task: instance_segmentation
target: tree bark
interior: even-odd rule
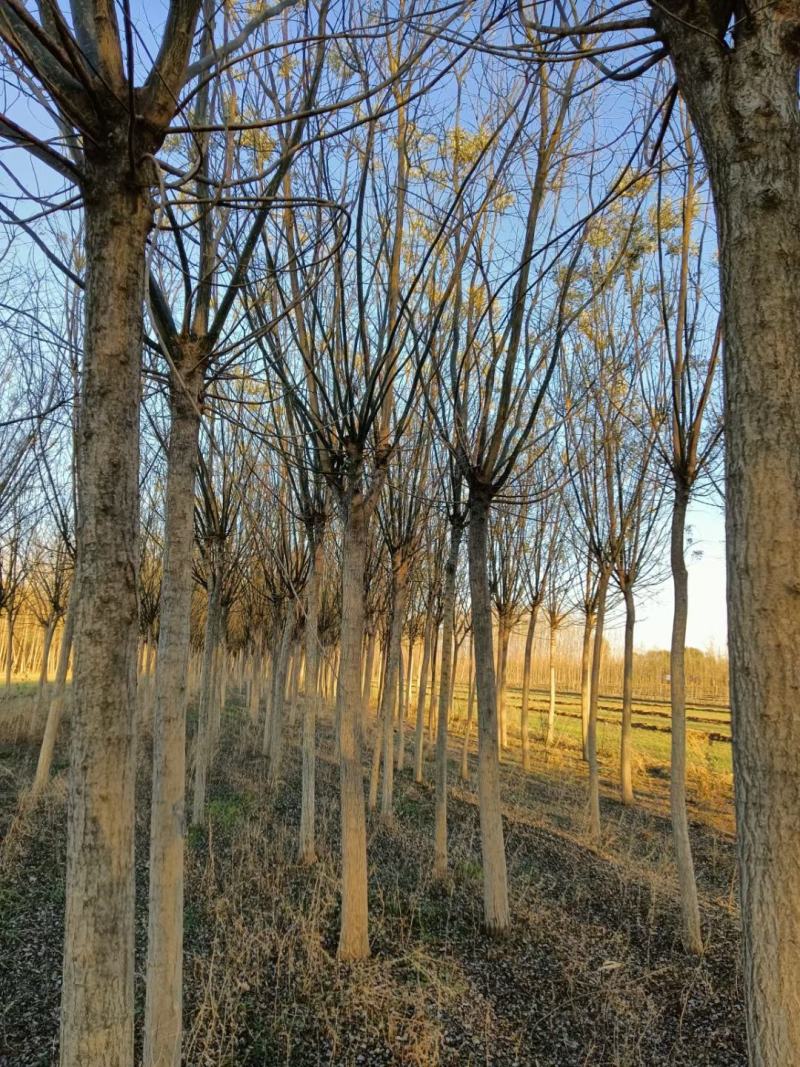
[[[434,620],[431,657],[431,685],[428,704],[428,737],[431,743],[435,742],[434,710],[436,705],[437,662],[441,671],[439,644],[440,638],[438,620]]]
[[[584,760],[588,761],[588,737],[591,694],[592,659],[592,639],[596,618],[595,612],[587,612],[585,616],[582,645],[580,687],[581,695],[582,749]]]
[[[470,655],[470,676],[468,694],[467,712],[461,759],[460,777],[463,781],[467,781],[469,776],[468,765],[468,760],[469,746],[474,710],[475,687],[474,682],[474,671],[472,661],[472,655]]]
[[[382,753],[384,726],[384,715],[385,691],[383,691],[377,708],[371,759],[369,785],[367,804],[369,812],[375,812],[377,805],[378,791],[380,780],[380,768],[382,757]]]
[[[49,660],[51,647],[57,621],[56,617],[52,617],[44,628],[43,641],[43,648],[37,694],[36,710],[35,714],[37,724],[41,721],[44,711],[45,704],[48,693]]]
[[[498,661],[497,700],[499,732],[499,738],[501,749],[506,749],[508,745],[508,739],[506,705],[506,685],[508,650],[511,633],[511,627],[508,619],[501,613],[499,621],[499,631],[498,635],[499,645]]]
[[[301,863],[310,864],[316,860],[315,831],[316,717],[317,713],[319,660],[319,613],[322,571],[324,558],[321,531],[316,529],[311,535],[312,549],[311,565],[307,590],[307,606],[305,628],[305,668],[303,702],[302,783],[299,855]]]
[[[520,722],[523,770],[528,771],[530,767],[529,699],[533,641],[535,634],[538,610],[538,605],[533,604],[531,608],[524,652],[523,671],[523,681],[520,714]]]
[[[479,800],[483,869],[484,918],[487,932],[501,935],[508,930],[510,919],[508,900],[506,863],[501,809],[497,713],[490,596],[487,567],[489,502],[472,491],[469,497],[469,571],[475,645],[478,718],[479,765],[478,770]]]
[[[73,578],[65,619],[55,680],[55,686],[49,708],[47,721],[39,754],[36,771],[32,787],[32,796],[37,796],[42,790],[49,779],[55,746],[64,708],[66,681],[73,642],[75,619],[77,611],[77,579]]]
[[[625,625],[623,669],[623,684],[620,751],[620,773],[621,797],[624,804],[629,805],[634,803],[631,760],[632,748],[632,709],[633,663],[635,616],[635,604],[633,590],[629,583],[624,583],[623,590],[626,610]]]
[[[60,1035],[60,1067],[131,1067],[133,1060],[135,706],[136,690],[139,452],[139,407],[145,241],[152,222],[150,195],[128,174],[109,173],[90,156],[86,159],[90,177],[85,194],[85,242],[87,270],[85,296],[85,345],[79,442],[77,532],[79,606],[76,619],[66,884],[66,911]]]
[[[376,631],[374,625],[368,633],[363,684],[363,710],[362,725],[366,723],[370,704],[374,669],[374,659],[376,643]]]
[[[343,502],[344,522],[342,553],[342,618],[337,696],[337,715],[340,726],[340,804],[342,877],[341,922],[338,957],[344,961],[369,957],[367,848],[366,841],[366,819],[361,750],[361,654],[364,632],[364,581],[368,516],[364,498],[358,490],[351,490]]]
[[[387,823],[391,822],[393,814],[394,754],[394,708],[398,698],[398,679],[400,671],[401,641],[406,612],[409,564],[400,552],[392,559],[392,615],[389,636],[387,666],[385,679],[382,712],[383,744],[383,773],[381,803],[381,819]]]
[[[144,1067],[180,1067],[182,1021],[184,864],[187,682],[189,653],[195,489],[200,419],[198,403],[202,374],[194,353],[190,351],[179,376],[171,381],[171,418],[167,460],[166,506],[158,655],[156,659],[149,881],[148,939],[143,1062]]]
[[[441,647],[441,666],[438,711],[438,725],[436,743],[434,833],[434,851],[433,878],[441,881],[446,878],[448,863],[447,838],[447,767],[448,721],[453,681],[452,674],[455,610],[456,577],[462,530],[460,521],[451,521],[449,554],[445,564],[442,602],[443,616]]]
[[[254,725],[258,724],[260,716],[261,697],[263,681],[263,650],[260,639],[256,643],[253,652],[251,664],[251,672],[248,705],[251,720]]]
[[[215,561],[211,563],[210,572],[211,587],[209,591],[202,664],[198,710],[198,727],[195,745],[195,768],[192,815],[192,826],[203,826],[205,822],[205,803],[207,776],[211,753],[212,705],[215,697],[214,668],[219,630],[219,619],[221,614],[222,576]]]
[[[286,705],[286,693],[292,633],[295,625],[295,606],[293,601],[289,601],[286,606],[286,612],[275,669],[273,688],[272,713],[270,719],[268,762],[268,773],[267,777],[269,785],[274,787],[279,781],[283,755],[283,733]]]
[[[589,716],[587,736],[587,757],[589,772],[589,835],[595,843],[599,842],[601,833],[599,787],[599,769],[597,751],[597,726],[599,683],[602,654],[602,645],[607,591],[610,578],[610,568],[603,567],[598,580],[597,601],[590,685]]]
[[[396,769],[400,771],[404,770],[406,751],[406,729],[407,713],[410,700],[410,691],[412,675],[413,651],[413,644],[410,641],[404,665],[401,645],[401,654],[400,671],[398,677],[398,724],[396,762]]]
[[[701,955],[703,948],[698,900],[690,838],[686,801],[686,719],[685,696],[685,640],[688,611],[688,576],[684,556],[685,525],[689,494],[684,487],[676,487],[671,526],[671,562],[674,596],[674,610],[670,654],[671,746],[670,805],[683,925],[683,939],[686,950]]]
[[[423,653],[419,677],[415,733],[415,782],[419,783],[423,781],[424,742],[424,719],[427,682],[431,658],[432,632],[432,625],[431,616],[426,619],[423,641]]]
[[[9,605],[6,611],[6,638],[5,659],[4,682],[6,690],[10,689],[13,669],[14,612],[13,605]]]
[[[385,681],[389,650],[388,635],[384,635],[384,640],[380,648],[380,666],[376,710],[376,714],[378,717],[378,729],[380,733],[380,710],[383,705]]]
[[[654,16],[672,51],[680,87],[699,132],[711,178],[719,237],[724,338],[726,457],[727,586],[736,820],[744,952],[744,979],[749,1055],[752,1067],[778,1067],[800,1061],[800,1014],[797,1001],[800,934],[800,835],[797,831],[800,808],[800,717],[786,710],[797,707],[800,679],[797,650],[800,645],[800,558],[795,540],[800,523],[800,307],[796,294],[800,269],[800,189],[796,170],[800,149],[800,119],[797,106],[797,40],[799,31],[796,4],[782,2],[755,10],[749,19],[737,19],[735,48],[723,50],[716,35],[654,7]]]
[[[554,742],[555,718],[556,686],[555,655],[556,651],[557,629],[551,621],[549,639],[549,695],[548,722],[546,738],[546,747],[551,748]]]

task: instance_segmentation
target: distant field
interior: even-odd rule
[[[700,763],[709,770],[731,774],[730,709],[705,705],[687,705],[687,745],[689,763]],[[669,765],[671,734],[669,704],[650,700],[633,700],[633,743],[635,751],[661,764]],[[621,719],[621,697],[601,696],[599,703],[598,745],[601,752],[612,754],[618,750]],[[556,697],[556,737],[577,745],[581,737],[580,699],[578,694],[564,693]],[[549,692],[536,688],[530,695],[530,723],[534,737],[543,736],[549,704]],[[509,687],[506,696],[510,742],[518,743],[521,688]],[[466,715],[467,685],[458,684],[455,691],[454,714],[458,719]]]

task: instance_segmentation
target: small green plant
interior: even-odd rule
[[[207,812],[209,821],[213,822],[216,827],[223,831],[230,831],[247,815],[247,801],[244,796],[237,794],[231,794],[224,797],[212,799],[208,804]]]

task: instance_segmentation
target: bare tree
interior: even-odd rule
[[[668,59],[676,81],[662,105],[664,130],[679,89],[687,105],[708,164],[719,235],[723,321],[725,390],[728,593],[739,872],[742,894],[747,1021],[750,1058],[757,1067],[779,1067],[800,1055],[800,1015],[796,1012],[797,958],[792,946],[800,940],[800,902],[794,889],[800,864],[800,842],[796,834],[798,782],[798,721],[783,714],[797,688],[795,648],[800,640],[800,616],[796,609],[799,561],[791,540],[800,520],[798,419],[800,309],[794,295],[800,260],[800,194],[795,167],[800,143],[800,117],[797,106],[798,52],[794,42],[800,27],[798,7],[787,0],[750,10],[727,0],[688,4],[684,0],[650,1],[644,9],[611,7],[569,17],[556,3],[519,4],[520,16],[532,34],[535,48],[563,46],[566,59],[591,40],[588,58],[604,78],[631,80]]]
[[[663,182],[660,178],[654,215],[659,241],[658,253],[660,306],[663,347],[662,361],[651,378],[647,394],[656,400],[664,424],[659,444],[662,462],[671,475],[673,493],[670,538],[670,560],[673,579],[674,609],[670,656],[670,691],[672,716],[670,805],[682,908],[684,941],[688,950],[699,954],[703,947],[686,804],[686,730],[685,649],[688,608],[688,577],[685,560],[687,509],[691,495],[716,460],[722,429],[720,421],[709,417],[721,344],[721,327],[715,325],[709,338],[707,298],[702,281],[702,250],[706,226],[698,221],[699,181],[690,130],[684,125],[686,166],[676,206],[671,211],[662,196]],[[660,417],[654,413],[650,422],[661,427]],[[671,242],[675,255],[667,257],[667,242]],[[697,238],[699,252],[692,246]]]

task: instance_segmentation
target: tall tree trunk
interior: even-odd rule
[[[274,701],[275,672],[280,646],[280,640],[278,648],[268,647],[268,656],[269,666],[268,675],[265,681],[265,703],[261,750],[262,756],[267,758],[270,750],[272,712]],[[281,636],[284,631],[281,626]]]
[[[44,709],[48,691],[49,662],[51,647],[57,621],[53,616],[48,622],[44,629],[43,638],[43,650],[38,683],[36,707],[36,722],[39,723],[44,714]]]
[[[286,606],[286,612],[275,669],[273,690],[272,713],[270,719],[270,728],[268,758],[268,783],[272,786],[276,785],[280,776],[283,754],[283,733],[286,705],[286,693],[292,633],[295,625],[295,608],[294,601],[289,601]]]
[[[475,684],[472,650],[471,645],[469,668],[470,672],[465,730],[464,735],[461,758],[460,777],[463,781],[467,781],[469,776],[468,767],[468,756],[474,710]]]
[[[251,664],[251,673],[248,705],[251,721],[255,725],[259,722],[264,669],[263,662],[263,648],[259,637],[254,647]]]
[[[415,731],[415,782],[421,783],[423,779],[424,739],[424,719],[427,684],[431,658],[432,634],[432,622],[430,614],[426,620],[423,641],[423,653],[419,677]]]
[[[504,933],[509,928],[510,918],[508,900],[506,863],[501,809],[497,713],[492,634],[491,606],[487,568],[489,503],[472,491],[469,504],[469,571],[475,646],[477,695],[478,699],[479,803],[483,867],[484,920],[489,933]]]
[[[610,569],[604,565],[601,570],[598,583],[596,615],[590,686],[589,715],[587,738],[587,757],[589,773],[589,834],[593,841],[599,842],[601,832],[599,786],[599,769],[597,751],[597,728],[599,683],[602,654],[602,647],[607,591],[610,578]]]
[[[522,765],[525,772],[530,769],[529,699],[533,640],[534,640],[538,610],[538,605],[534,604],[531,607],[524,651],[523,672],[523,681],[520,714],[520,722],[522,753]]]
[[[60,1067],[130,1067],[133,1062],[134,881],[134,823],[138,536],[140,366],[142,339],[145,240],[153,218],[149,195],[128,174],[104,173],[91,152],[86,164],[91,176],[84,193],[86,276],[85,303],[85,347],[79,440],[77,534],[79,605],[76,619],[67,856],[65,937],[61,1005]],[[116,154],[127,163],[127,153],[120,147]]]
[[[361,749],[361,654],[364,632],[364,582],[368,515],[364,500],[359,491],[353,491],[344,504],[344,526],[342,548],[342,617],[336,711],[340,729],[340,800],[342,873],[341,924],[337,956],[344,961],[369,957],[367,847],[366,842],[366,819]]]
[[[222,577],[215,562],[210,566],[210,582],[202,664],[198,710],[198,725],[194,759],[195,767],[192,814],[192,826],[203,826],[205,822],[205,804],[207,777],[211,754],[212,707],[216,692],[214,669],[220,625],[222,586]]]
[[[548,722],[546,738],[546,747],[551,748],[554,742],[556,691],[556,676],[555,661],[557,634],[557,629],[551,621],[549,639],[549,695]]]
[[[410,697],[410,692],[413,652],[413,645],[409,642],[408,654],[404,661],[401,647],[400,670],[398,676],[398,720],[396,762],[396,769],[401,772],[405,765],[406,731],[407,710]]]
[[[725,344],[726,516],[727,587],[736,820],[744,952],[744,980],[749,1056],[752,1067],[778,1067],[800,1061],[800,1013],[797,1000],[800,933],[800,835],[797,830],[800,807],[800,716],[786,712],[797,706],[800,683],[797,650],[800,645],[800,558],[795,540],[800,523],[800,307],[796,294],[800,271],[800,189],[796,173],[800,149],[800,118],[797,105],[797,5],[783,3],[759,7],[750,18],[738,18],[735,47],[722,49],[715,34],[669,15],[668,7],[652,9],[674,57],[679,84],[699,132],[710,173],[717,215]]]
[[[36,771],[32,787],[32,796],[37,796],[44,787],[49,778],[57,736],[64,709],[66,681],[73,641],[75,620],[77,609],[77,581],[73,577],[67,608],[56,673],[54,691],[50,703],[47,720],[38,759]]]
[[[155,639],[151,628],[148,633],[146,648],[147,652],[144,683],[140,685],[141,694],[139,699],[141,712],[141,722],[148,727],[151,725],[154,699],[155,672],[157,663],[157,652]]]
[[[374,669],[374,660],[376,644],[376,629],[373,625],[368,633],[364,673],[363,684],[363,699],[362,697],[363,708],[362,725],[366,723],[370,704]]]
[[[166,507],[158,656],[156,661],[149,878],[148,938],[143,1067],[180,1067],[182,1019],[186,715],[192,584],[195,488],[200,420],[198,401],[202,376],[194,352],[190,352],[179,377],[171,382],[171,420],[167,459]]]
[[[431,674],[430,678],[431,686],[429,696],[427,717],[428,715],[428,737],[431,743],[435,742],[434,711],[436,704],[437,662],[441,671],[439,647],[440,636],[438,620],[434,620],[433,627],[433,634],[431,660]]]
[[[688,610],[688,576],[684,555],[685,524],[689,495],[684,487],[676,487],[671,526],[671,562],[674,596],[674,609],[670,656],[671,728],[671,758],[670,805],[683,925],[683,939],[687,951],[699,954],[703,951],[700,917],[693,860],[690,841],[686,800],[686,719],[685,696],[685,640]]]
[[[596,612],[586,612],[584,622],[582,644],[580,683],[582,735],[582,751],[584,760],[588,760],[588,738],[590,705],[591,701],[592,641],[596,617]]]
[[[221,638],[218,648],[219,663],[217,676],[218,692],[219,696],[215,702],[214,709],[215,713],[214,718],[215,729],[214,736],[214,749],[216,749],[220,734],[221,716],[227,705],[229,680],[229,658],[227,642],[227,611],[221,633]]]
[[[390,822],[393,815],[394,755],[394,708],[398,698],[398,679],[400,671],[401,643],[407,603],[408,562],[401,553],[396,553],[392,561],[392,615],[388,643],[388,653],[382,712],[383,746],[383,773],[381,803],[381,817],[384,822]]]
[[[316,756],[316,723],[318,692],[319,642],[319,612],[322,572],[324,557],[322,541],[322,530],[315,529],[311,536],[312,546],[311,566],[307,589],[307,606],[305,626],[305,667],[303,705],[302,779],[299,855],[301,863],[312,864],[316,857],[315,834],[315,778]]]
[[[635,604],[632,586],[626,582],[623,587],[626,611],[624,646],[622,711],[620,757],[621,799],[628,806],[634,802],[631,759],[632,751],[632,713],[633,661],[635,617]]]
[[[14,610],[13,605],[9,605],[6,612],[6,638],[5,659],[4,682],[6,690],[10,689],[13,669],[14,656],[13,653],[14,629]]]
[[[295,727],[299,714],[299,697],[302,683],[303,661],[303,653],[302,640],[298,638],[294,646],[291,659],[291,669],[289,675],[290,707],[290,724]]]
[[[506,690],[508,651],[511,632],[510,622],[505,616],[501,615],[499,625],[498,680],[497,689],[498,722],[499,726],[499,738],[501,749],[508,748],[508,738],[506,704]]]
[[[367,804],[369,812],[374,812],[377,807],[378,789],[380,782],[380,768],[382,756],[384,725],[384,706],[387,694],[383,690],[376,712],[376,718],[370,767],[370,774]]]
[[[772,132],[758,154],[722,155],[711,169],[715,182],[722,251],[723,303],[725,322],[727,587],[737,840],[744,947],[744,967],[749,1049],[753,1067],[774,1067],[800,1061],[800,1012],[798,1008],[800,925],[800,759],[800,716],[797,711],[800,691],[800,555],[796,545],[800,524],[800,308],[796,291],[800,268],[800,194],[796,172],[800,151],[795,74],[782,69],[780,96],[773,87],[772,49],[768,60],[756,65],[760,88],[747,99],[757,110],[754,128],[761,130],[762,100],[771,124],[779,113],[788,118],[783,143]]]
[[[449,700],[448,705],[448,725],[454,717],[455,688],[458,670],[461,644],[454,640],[454,648],[453,652]]]
[[[453,681],[452,670],[455,612],[456,577],[460,544],[462,535],[462,527],[460,521],[451,521],[449,554],[445,564],[442,601],[443,617],[441,649],[441,668],[438,709],[438,724],[436,746],[433,878],[440,880],[446,879],[448,863],[447,838],[447,767],[448,719]]]
[[[383,705],[386,670],[388,661],[389,649],[388,635],[385,635],[384,639],[380,647],[380,666],[377,697],[376,714],[380,724],[380,710]]]

